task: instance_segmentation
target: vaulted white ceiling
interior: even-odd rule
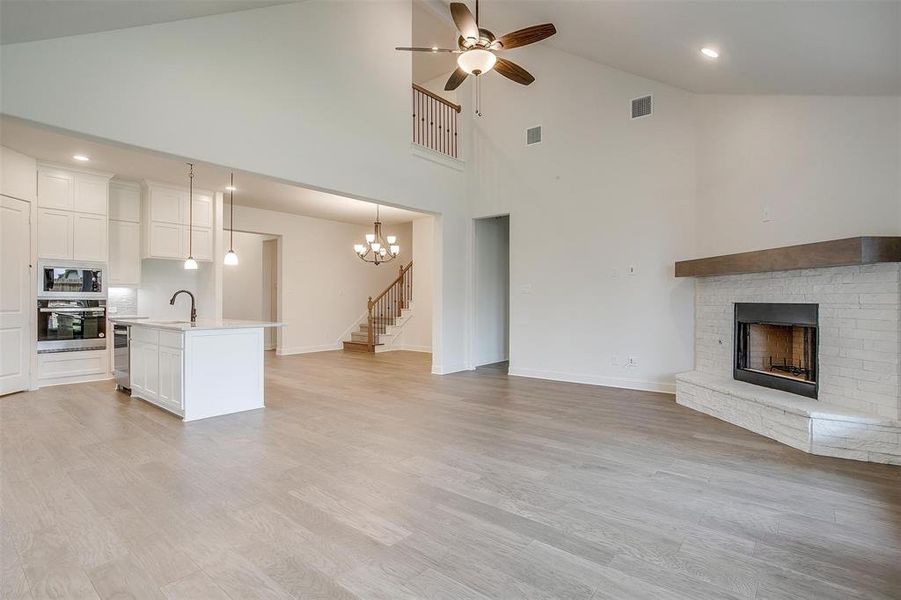
[[[698,93],[871,95],[880,94],[901,94],[901,3],[897,0],[486,0],[481,3],[481,24],[498,35],[539,22],[555,22],[559,34],[542,43],[594,61]],[[0,42],[11,43],[150,24],[284,3],[284,0],[0,0]],[[453,43],[440,21],[433,18],[416,19],[417,25],[429,23],[426,29],[413,32],[416,43],[445,45]],[[443,56],[417,63],[419,79],[453,66]],[[705,44],[720,49],[721,59],[713,61],[702,58],[698,51]],[[447,0],[425,0],[437,14],[447,14]],[[511,50],[506,56],[514,61],[519,50]],[[385,44],[395,45],[400,41],[386,38]],[[299,34],[306,24],[298,23]]]
[[[0,119],[0,135],[3,145],[39,160],[80,169],[88,169],[114,174],[121,180],[138,182],[145,179],[187,187],[187,168],[183,159],[139,149],[89,139],[36,125],[3,115]],[[249,173],[235,172],[235,204],[257,208],[357,224],[370,224],[375,220],[376,208],[372,203],[290,184]],[[229,169],[220,166],[197,163],[195,167],[195,186],[200,189],[224,192],[229,180]],[[381,219],[386,225],[407,222],[424,215],[418,213],[393,207],[381,206]],[[76,162],[71,157],[76,154],[86,154],[91,160],[86,163]]]
[[[297,0],[0,0],[0,41],[4,44],[24,42],[154,24],[288,3]]]

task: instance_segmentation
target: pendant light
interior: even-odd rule
[[[229,249],[224,258],[224,265],[234,266],[239,264],[238,257],[233,248],[234,220],[234,206],[233,199],[235,190],[233,173],[230,174],[230,184],[227,189],[230,191],[230,236]]]
[[[389,262],[398,256],[401,247],[397,244],[397,236],[389,235],[383,238],[382,234],[379,210],[379,206],[377,204],[377,215],[374,224],[373,233],[365,235],[365,244],[354,244],[354,251],[363,261],[378,265],[384,262]]]
[[[188,257],[184,263],[184,270],[198,270],[198,262],[193,258],[192,247],[193,225],[193,177],[194,179],[193,163],[187,163],[189,166],[189,248]]]

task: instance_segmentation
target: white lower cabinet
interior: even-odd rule
[[[132,222],[109,220],[109,269],[108,280],[110,285],[131,286],[139,286],[141,279],[141,267],[140,224]]]
[[[175,334],[142,327],[131,327],[131,355],[130,362],[132,395],[146,400],[180,416],[184,416],[183,393],[183,351],[181,347],[181,334]]]
[[[179,349],[159,346],[159,392],[158,396],[159,404],[174,412],[182,414],[184,409],[182,394],[182,375],[183,351]]]
[[[107,378],[109,374],[109,354],[106,350],[82,351],[38,354],[38,378],[40,386],[73,383]]]

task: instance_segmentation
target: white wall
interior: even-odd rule
[[[315,0],[116,31],[4,46],[0,64],[0,107],[3,113],[108,140],[270,176],[293,183],[438,214],[436,242],[442,244],[434,292],[445,300],[436,304],[437,347],[432,357],[435,372],[448,372],[465,368],[468,324],[464,301],[469,280],[469,256],[458,249],[467,248],[470,234],[463,173],[412,154],[409,122],[411,57],[393,48],[411,43],[411,6],[409,0],[331,2]],[[466,144],[468,120],[461,120],[461,138]],[[334,43],[338,32],[353,43]]]
[[[280,236],[279,275],[279,294],[280,320],[287,324],[279,333],[278,354],[289,354],[338,349],[352,327],[365,312],[367,298],[381,292],[398,275],[398,267],[411,259],[413,234],[411,223],[383,226],[383,235],[397,235],[402,251],[394,262],[377,266],[362,262],[353,251],[353,244],[362,242],[365,234],[371,232],[372,226],[350,224],[240,206],[235,206],[235,224],[242,230]]]
[[[509,332],[509,217],[478,219],[475,224],[474,240],[475,242],[474,267],[475,283],[474,289],[475,299],[475,332],[473,338],[473,350],[474,362],[476,366],[500,362],[508,359]]]
[[[431,352],[432,346],[433,279],[434,243],[434,218],[424,217],[412,221],[413,249],[413,311],[409,320],[405,323],[400,338],[395,342],[400,349],[424,352]]]
[[[697,257],[866,235],[899,235],[901,231],[901,191],[899,185],[901,110],[898,97],[718,96],[698,97],[698,136]]]
[[[510,213],[510,373],[599,384],[672,391],[674,374],[692,368],[693,282],[673,278],[673,260],[694,251],[695,154],[694,97],[687,92],[605,67],[544,46],[519,49],[518,60],[536,76],[536,82],[525,88],[498,76],[486,76],[482,85],[484,117],[475,119],[474,146],[478,168],[472,188],[478,196],[475,217]],[[652,92],[656,111],[651,118],[630,121],[630,99]],[[529,147],[525,143],[527,127],[543,125],[543,142]],[[622,366],[629,355],[639,358],[637,367]],[[631,264],[638,269],[633,277],[625,274]]]
[[[227,319],[256,320],[264,320],[263,303],[265,293],[263,271],[263,235],[235,231],[234,236],[234,249],[239,258],[239,264],[223,267],[223,317]],[[224,231],[225,240],[227,245],[229,233]]]
[[[198,261],[199,269],[195,271],[188,271],[183,268],[183,260],[144,259],[142,263],[142,279],[141,286],[138,290],[137,309],[139,315],[154,319],[177,320],[188,320],[190,316],[190,298],[184,293],[177,298],[174,306],[169,304],[170,297],[178,290],[186,289],[195,295],[198,320],[217,318],[215,313],[214,266],[211,262]]]

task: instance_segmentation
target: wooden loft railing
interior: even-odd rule
[[[408,307],[412,300],[413,288],[413,261],[400,268],[398,277],[382,292],[374,298],[370,297],[368,301],[368,312],[367,316],[368,330],[368,344],[371,352],[374,348],[376,341],[376,328],[381,334],[388,325],[394,325],[397,318],[399,318],[403,309]]]
[[[413,142],[435,151],[457,158],[459,153],[457,144],[458,130],[457,115],[461,112],[461,107],[414,83],[412,87],[413,91]]]

